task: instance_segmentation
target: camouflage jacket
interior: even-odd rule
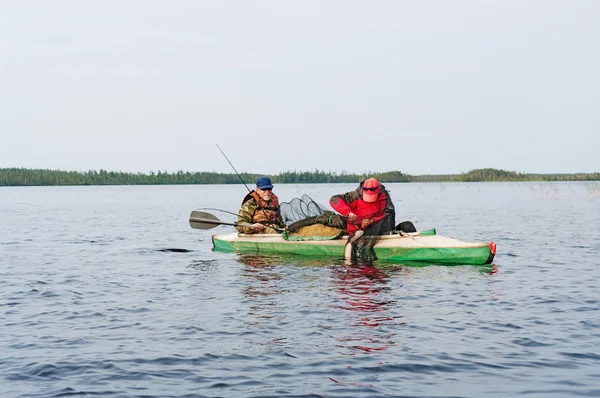
[[[264,201],[254,190],[246,196],[238,213],[238,218],[237,222],[246,224],[261,223],[268,226],[270,225],[281,228],[285,227],[280,211],[278,197],[272,193],[272,199],[268,202]],[[237,232],[248,234],[259,233],[246,226],[236,226]],[[262,233],[277,233],[277,231],[268,227],[259,232]]]

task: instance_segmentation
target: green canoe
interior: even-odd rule
[[[389,235],[381,236],[374,249],[379,260],[398,262],[409,261],[417,261],[447,264],[467,264],[471,265],[490,264],[494,257],[496,250],[495,242],[485,243],[479,243],[465,242],[450,238],[437,235],[422,236],[418,233],[400,235]],[[226,235],[212,235],[214,251],[250,253],[279,254],[293,254],[311,256],[350,258],[351,249],[346,237],[330,240],[309,240],[301,241],[287,240],[278,234],[242,234],[235,233]]]

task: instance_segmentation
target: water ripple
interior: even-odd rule
[[[0,231],[0,375],[0,396],[13,398],[87,396],[110,397],[500,397],[518,396],[541,397],[598,396],[600,330],[597,250],[599,246],[600,202],[587,199],[580,185],[554,184],[565,191],[553,192],[549,202],[537,185],[521,184],[446,184],[441,200],[439,184],[389,184],[394,191],[403,194],[402,209],[445,235],[469,241],[497,241],[499,252],[494,265],[485,267],[400,264],[346,264],[341,260],[212,252],[210,234],[233,232],[225,226],[209,231],[190,230],[187,217],[199,200],[237,213],[239,186],[205,186],[40,188],[2,191],[3,227]],[[278,185],[281,198],[306,190],[327,200],[339,186]],[[30,228],[30,208],[53,215]],[[570,219],[557,233],[556,219]],[[93,220],[93,228],[81,219]]]

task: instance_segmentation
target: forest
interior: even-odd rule
[[[133,173],[103,170],[77,171],[68,171],[41,169],[13,168],[0,168],[0,186],[58,186],[97,185],[166,185],[189,184],[238,184],[244,182],[249,185],[253,185],[257,178],[266,174],[252,173],[242,173],[238,175],[234,173],[198,172],[189,172],[179,171],[172,173],[167,172]],[[339,173],[316,170],[312,171],[287,171],[272,175],[267,175],[275,183],[295,184],[300,183],[357,183],[371,177],[383,182],[477,182],[515,181],[600,181],[600,173],[548,174],[532,174],[489,168],[472,170],[465,173],[453,174],[411,175],[399,171],[352,173],[343,172]]]

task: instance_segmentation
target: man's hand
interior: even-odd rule
[[[368,226],[372,224],[372,219],[370,219],[366,218],[362,220],[361,227],[363,229],[367,228]]]
[[[353,212],[349,213],[347,217],[349,222],[353,223],[357,220],[357,216],[353,213],[351,213]]]
[[[266,227],[263,224],[259,223],[255,223],[250,226],[251,229],[255,231],[261,231]]]

